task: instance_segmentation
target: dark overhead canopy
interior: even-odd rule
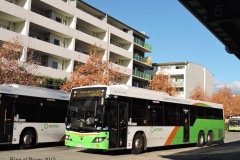
[[[225,46],[225,49],[228,53],[233,54],[240,60],[240,0],[180,0],[178,1],[193,14],[205,27],[209,29],[211,33],[215,35]]]

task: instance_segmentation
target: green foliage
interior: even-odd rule
[[[66,82],[66,78],[62,79],[63,78],[57,78],[47,77],[43,77],[42,82],[42,84],[39,84],[39,86],[47,88],[60,90],[60,86],[64,84]]]

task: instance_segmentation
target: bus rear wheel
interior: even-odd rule
[[[22,134],[20,138],[20,148],[23,149],[28,149],[33,148],[34,144],[35,146],[36,137],[34,131],[32,129],[28,129],[26,130],[22,133]]]
[[[144,139],[142,134],[141,133],[137,133],[134,138],[133,140],[132,151],[131,153],[134,154],[139,154],[143,152],[144,148]]]
[[[204,133],[203,132],[199,132],[198,136],[197,147],[203,147],[205,144],[205,140]]]
[[[211,146],[213,144],[214,136],[212,131],[209,131],[207,137],[207,143],[206,144],[207,146]]]

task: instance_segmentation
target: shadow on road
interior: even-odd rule
[[[198,148],[194,150],[181,152],[175,154],[167,155],[159,155],[160,159],[165,158],[173,160],[227,160],[233,160],[240,159],[240,141],[234,141],[236,142],[232,142],[224,144],[214,144],[214,145],[210,147],[206,147]],[[77,151],[80,152],[91,154],[107,155],[112,156],[118,156],[127,155],[131,154],[131,150],[123,149],[125,150],[111,150],[107,151],[97,150],[90,150],[86,149],[86,150]],[[190,148],[196,146],[196,144],[188,144],[186,145],[178,145],[174,146],[160,147],[148,148],[146,152],[145,153],[155,152],[162,151],[166,151],[175,149],[186,148]]]
[[[159,157],[166,158],[173,160],[233,160],[240,159],[240,141],[234,141],[236,142],[225,143],[227,144],[216,145],[209,147],[197,148],[199,149],[188,151],[180,152],[175,154],[169,155],[159,155]]]
[[[33,148],[31,149],[42,148],[49,147],[64,146],[64,142],[55,142],[53,143],[43,143],[39,144]],[[0,145],[0,151],[13,150],[21,150],[19,145],[17,145],[11,144],[13,145]]]
[[[78,152],[82,152],[90,154],[94,154],[107,155],[114,156],[127,155],[131,154],[131,151],[126,149],[116,150],[103,151],[103,150],[88,149],[84,150],[82,150]]]
[[[126,149],[112,150],[106,151],[90,149],[86,149],[86,150],[77,151],[80,152],[91,154],[96,154],[107,155],[116,156],[127,155],[131,154],[131,150]],[[158,147],[148,148],[144,153],[152,152],[164,150],[169,150],[173,149],[182,148],[192,147],[196,145],[197,144],[189,144],[185,145],[179,145],[163,147]]]

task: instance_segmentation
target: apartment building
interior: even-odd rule
[[[214,81],[214,75],[209,71],[201,65],[189,62],[173,62],[171,63],[152,63],[153,69],[154,70],[150,70],[146,71],[146,73],[154,75],[161,73],[170,75],[172,82],[176,84],[177,94],[177,96],[185,98],[188,98],[193,90],[199,85],[209,97],[213,95]]]
[[[143,33],[136,30],[81,0],[0,0],[0,41],[2,42],[17,38],[22,42],[24,47],[20,61],[26,60],[27,54],[27,50],[30,48],[35,50],[35,52],[41,54],[41,65],[38,67],[37,74],[49,76],[55,78],[62,78],[69,77],[74,68],[77,63],[86,63],[93,45],[97,47],[97,49],[103,53],[103,60],[111,60],[113,68],[119,68],[119,72],[124,75],[124,84],[142,87],[151,79],[151,75],[144,73],[144,70],[151,67],[151,61],[145,57],[145,53],[152,51],[152,47],[145,42],[149,37]]]

